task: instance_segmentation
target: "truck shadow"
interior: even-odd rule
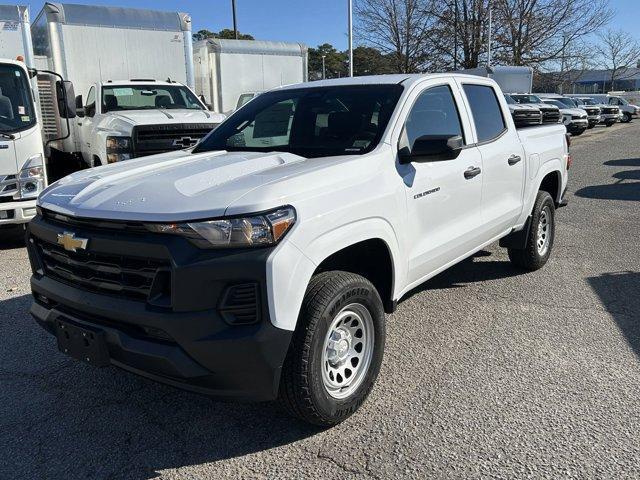
[[[0,251],[26,247],[25,246],[25,232],[24,227],[20,226],[12,226],[10,227],[3,227],[0,231]]]
[[[615,321],[619,329],[636,355],[640,358],[640,272],[628,271],[605,273],[598,276],[587,278],[587,282],[598,296],[606,309]]]
[[[500,261],[474,261],[479,258],[488,257],[492,255],[489,251],[481,250],[470,257],[449,268],[406,294],[401,301],[405,301],[417,294],[429,290],[462,288],[471,283],[475,283],[512,277],[526,273],[514,267],[508,260]]]
[[[0,421],[1,478],[110,478],[145,479],[156,478],[161,470],[212,462],[267,450],[317,434],[320,430],[292,419],[273,404],[227,404],[145,380],[115,368],[96,369],[72,360],[57,351],[55,338],[40,328],[27,313],[31,302],[30,294],[0,301],[0,334],[4,340],[0,352],[0,402],[3,406]]]

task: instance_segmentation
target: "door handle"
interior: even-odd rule
[[[512,155],[510,158],[509,156],[508,163],[511,167],[512,166],[520,162],[521,161],[521,157],[517,155]]]
[[[480,174],[481,172],[481,168],[479,167],[469,167],[464,173],[464,177],[467,179],[471,179]]]

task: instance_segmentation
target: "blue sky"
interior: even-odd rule
[[[254,35],[257,39],[269,40],[298,41],[312,47],[325,42],[333,43],[338,49],[347,49],[347,0],[236,0],[239,30]],[[68,3],[96,4],[185,11],[192,15],[194,32],[204,28],[217,31],[223,28],[232,28],[231,0],[184,1],[170,0],[74,0]],[[640,0],[609,0],[617,15],[609,27],[628,31],[640,40]],[[35,19],[44,2],[30,2],[31,10],[31,18]]]

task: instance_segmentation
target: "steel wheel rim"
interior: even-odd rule
[[[365,306],[357,302],[346,306],[334,317],[327,332],[323,346],[321,364],[323,384],[328,394],[333,398],[342,399],[349,397],[362,383],[367,373],[372,359],[374,339],[374,333],[372,316]]]
[[[551,215],[550,211],[548,207],[544,207],[540,214],[537,232],[537,237],[536,242],[538,254],[543,257],[547,252],[550,246],[551,232],[552,227],[551,224]]]

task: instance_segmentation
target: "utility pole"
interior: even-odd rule
[[[492,5],[491,0],[489,0],[489,5],[488,3],[489,11],[488,28],[487,61],[487,66],[490,67],[492,62],[492,54],[491,50],[492,44]]]
[[[566,57],[565,59],[566,39],[566,35],[563,34],[563,41],[561,59],[561,78],[560,89],[559,93],[563,95],[565,76],[564,78],[565,72],[565,65]]]
[[[232,0],[232,6],[233,24],[234,36],[237,41],[238,38],[237,20],[236,15],[236,1]]]
[[[348,0],[348,36],[349,70],[349,76],[353,78],[353,39],[352,16],[352,0]]]
[[[457,69],[458,45],[458,0],[454,0],[454,51],[453,66],[453,70],[456,71]]]
[[[325,71],[325,61],[326,55],[323,55],[321,56],[322,60],[322,79],[324,80],[326,78]]]

